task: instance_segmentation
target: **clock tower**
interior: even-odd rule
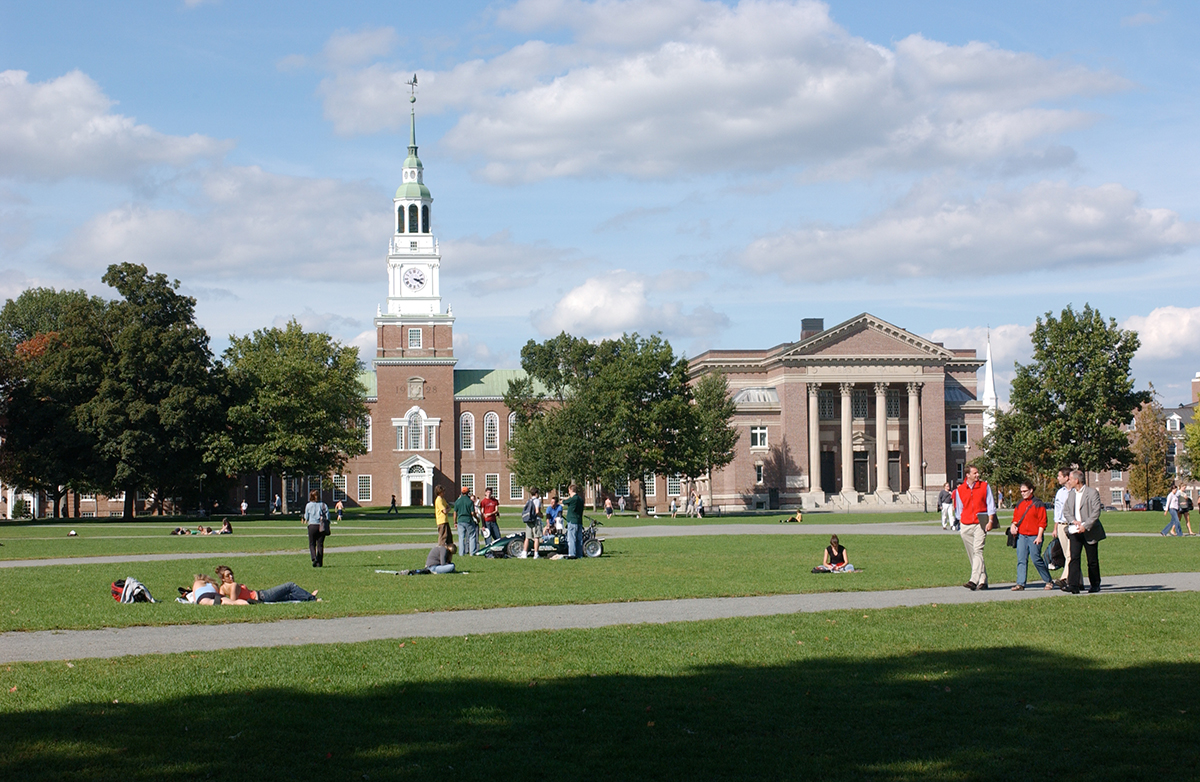
[[[390,244],[388,258],[389,289],[387,307],[387,315],[441,315],[440,288],[439,284],[440,256],[438,244],[431,231],[431,208],[433,199],[428,188],[423,181],[423,166],[418,156],[415,135],[415,106],[411,113],[408,155],[403,165],[401,184],[395,194],[393,211],[395,231]],[[415,103],[415,96],[409,99]]]

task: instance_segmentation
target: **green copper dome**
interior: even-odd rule
[[[415,199],[422,198],[431,199],[431,195],[429,190],[425,184],[417,182],[411,182],[406,184],[402,184],[396,191],[395,198],[400,199]]]
[[[412,170],[423,171],[423,166],[417,154],[417,147],[415,135],[415,109],[411,111],[410,128],[410,141],[408,147],[408,155],[403,164],[404,170]],[[426,186],[419,181],[410,181],[400,186],[396,192],[395,198],[431,198],[430,192]]]

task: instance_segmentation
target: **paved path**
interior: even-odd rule
[[[355,642],[377,640],[599,627],[646,623],[655,624],[735,617],[761,616],[849,609],[862,610],[933,604],[957,604],[1057,598],[1079,600],[1120,593],[1200,591],[1200,573],[1173,573],[1110,577],[1099,595],[1069,596],[1062,592],[1033,589],[1015,593],[1004,587],[974,593],[958,587],[864,592],[821,593],[737,598],[686,599],[627,603],[543,606],[320,619],[216,625],[184,625],[77,631],[8,632],[0,635],[0,663],[115,657],[133,655],[209,651],[222,649]]]

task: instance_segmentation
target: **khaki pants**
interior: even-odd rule
[[[1071,554],[1070,541],[1070,537],[1067,531],[1068,524],[1064,523],[1055,525],[1055,535],[1061,546],[1065,557],[1061,578],[1065,580],[1067,577],[1072,559]],[[1050,560],[1047,556],[1047,564]]]
[[[966,550],[971,567],[971,574],[970,581],[981,587],[986,586],[988,582],[983,553],[986,536],[986,530],[984,524],[979,523],[975,524],[962,523],[960,534]]]

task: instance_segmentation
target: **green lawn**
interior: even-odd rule
[[[376,569],[398,570],[423,566],[424,550],[327,553],[325,568],[311,569],[306,552],[289,555],[222,559],[219,554],[199,560],[0,569],[0,630],[91,628],[150,624],[215,623],[564,603],[586,603],[844,590],[877,590],[961,584],[969,575],[964,548],[956,533],[922,537],[842,535],[852,560],[863,572],[846,575],[812,575],[827,540],[824,536],[724,536],[609,540],[603,558],[577,561],[458,559],[468,575],[403,577],[375,574]],[[190,585],[193,572],[209,573],[224,560],[243,582],[255,589],[293,580],[310,590],[319,589],[324,602],[218,608],[175,604],[176,587]],[[1154,538],[1112,538],[1100,546],[1104,574],[1195,571],[1200,540]],[[1003,535],[992,536],[985,553],[993,584],[1012,583],[1015,577],[1015,552],[1005,547]],[[110,598],[109,583],[127,575],[143,581],[163,604],[120,605]]]
[[[237,780],[551,779],[590,780],[684,779],[999,780],[1028,778],[1154,780],[1195,777],[1200,758],[1194,723],[1200,688],[1195,642],[1200,635],[1200,594],[1128,595],[965,606],[934,606],[601,629],[281,648],[5,666],[0,671],[0,729],[5,737],[0,773],[4,779]]]

